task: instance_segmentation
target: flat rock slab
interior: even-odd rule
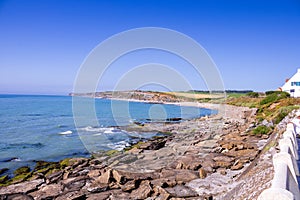
[[[207,148],[212,149],[218,146],[217,141],[218,140],[204,140],[206,141],[202,141],[195,145],[196,146],[204,148]]]
[[[3,199],[7,200],[5,199],[10,200],[33,200],[33,197],[29,196],[25,194],[13,194],[9,195],[4,195],[2,196],[1,194],[0,198],[1,200]]]
[[[191,188],[199,194],[202,195],[207,195],[202,198],[212,195],[215,196],[226,193],[236,186],[238,183],[232,181],[232,177],[238,173],[236,172],[232,172],[228,171],[227,175],[222,175],[219,173],[215,173],[208,176],[204,179],[196,179],[186,184],[187,187]]]
[[[109,198],[110,194],[110,192],[101,192],[103,193],[93,194],[88,195],[87,200],[105,200]]]
[[[0,195],[15,193],[28,193],[37,189],[37,187],[43,183],[44,183],[44,180],[42,179],[38,179],[36,180],[23,182],[18,184],[10,185],[9,186],[0,188]]]
[[[192,197],[197,197],[198,195],[198,193],[192,189],[186,186],[180,185],[178,185],[172,188],[165,188],[166,191],[173,197],[185,198]]]
[[[59,195],[62,191],[63,187],[61,184],[49,184],[51,185],[47,185],[41,188],[40,190],[30,193],[30,195],[34,196],[36,200],[40,199],[49,198],[54,198]]]

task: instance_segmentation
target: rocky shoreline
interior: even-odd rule
[[[35,169],[30,172],[26,171],[20,174],[20,178],[10,185],[0,187],[0,199],[110,199],[225,199],[254,199],[267,187],[272,177],[272,162],[270,158],[272,147],[267,151],[263,151],[268,143],[269,135],[260,136],[248,134],[248,131],[256,125],[255,117],[256,109],[252,109],[225,105],[226,115],[218,115],[169,124],[153,123],[142,125],[134,125],[123,128],[140,132],[155,131],[166,132],[168,136],[155,138],[146,142],[140,142],[122,152],[112,151],[99,155],[95,155],[95,158],[77,158],[67,159],[57,163],[48,163],[44,162],[38,163]],[[251,163],[258,163],[256,166]]]

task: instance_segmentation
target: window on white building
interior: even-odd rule
[[[300,82],[291,82],[291,86],[300,86]]]

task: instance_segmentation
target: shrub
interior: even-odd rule
[[[270,103],[275,102],[278,98],[277,94],[273,93],[274,94],[270,94],[266,97],[260,102],[260,105],[262,105]]]
[[[277,124],[291,112],[292,110],[297,109],[300,107],[298,106],[288,106],[284,107],[281,107],[277,112],[275,115],[274,120],[273,118],[273,123],[276,124]]]
[[[263,125],[261,125],[257,127],[253,130],[254,135],[255,134],[268,134],[271,130],[271,128]]]
[[[250,92],[245,95],[252,98],[258,98],[259,97],[259,93],[257,92]]]
[[[266,91],[265,93],[267,96],[273,94],[282,95],[280,96],[290,97],[290,94],[286,92],[280,91]]]
[[[265,94],[268,95],[278,92],[278,91],[266,91]],[[279,92],[280,92],[281,91],[279,91]]]
[[[267,103],[272,103],[281,99],[287,98],[290,97],[289,93],[286,92],[276,91],[269,92],[271,91],[265,93],[268,95],[260,102],[260,105],[269,104]]]

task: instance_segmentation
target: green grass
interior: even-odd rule
[[[245,94],[239,97],[227,98],[227,104],[238,106],[242,106],[252,108],[256,108],[258,109],[256,117],[259,123],[263,121],[263,120],[267,120],[275,125],[277,124],[294,109],[299,109],[300,98],[290,98],[288,93],[284,92],[276,91],[268,91],[264,97],[260,93],[258,98],[256,94],[254,96]],[[257,131],[259,132],[259,128]]]
[[[112,156],[118,154],[119,153],[121,153],[117,150],[111,149],[113,150],[109,150],[104,153],[108,156]]]
[[[293,105],[289,105],[291,106],[280,107],[275,113],[275,117],[274,115],[272,122],[273,120],[273,123],[277,124],[284,118],[293,110],[295,109],[299,109],[299,106]]]
[[[269,127],[265,126],[262,125],[257,127],[253,130],[253,133],[257,135],[258,134],[268,134],[273,130]]]
[[[270,104],[275,102],[281,99],[284,99],[289,97],[289,94],[285,92],[275,92],[271,93],[267,93],[269,94],[263,99],[262,100],[260,103],[260,105]]]
[[[271,148],[276,146],[277,144],[276,140],[272,140],[271,142],[270,140],[270,143],[264,147],[264,150],[263,148],[262,152],[266,152],[270,150]]]
[[[236,98],[244,96],[246,96],[246,94],[244,93],[226,93],[227,98]]]
[[[0,179],[0,184],[5,184],[8,180],[8,178],[9,180],[8,175],[3,175],[5,176],[1,176]]]
[[[259,97],[259,93],[257,92],[248,92],[250,93],[246,93],[246,97],[247,96],[254,98],[258,98]]]
[[[65,158],[67,159],[61,160],[59,163],[62,170],[64,168],[71,165],[72,163],[69,161],[72,159],[68,158]]]

